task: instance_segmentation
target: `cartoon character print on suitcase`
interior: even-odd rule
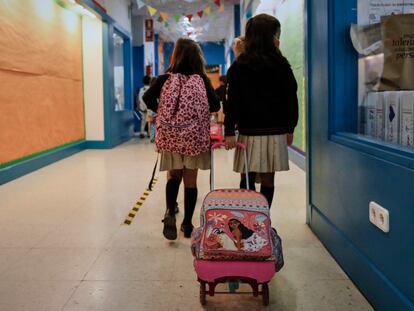
[[[202,230],[198,230],[193,236],[193,241],[199,240],[199,246],[194,246],[193,251],[198,259],[221,260],[266,260],[273,256],[273,248],[272,237],[270,231],[271,227],[269,215],[269,210],[266,199],[260,194],[253,191],[239,189],[216,190],[207,195],[204,201],[201,218]]]

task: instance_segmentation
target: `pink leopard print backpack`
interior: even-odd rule
[[[157,120],[157,129],[155,142],[158,150],[190,156],[196,156],[209,150],[210,144],[210,138],[209,134],[210,126],[210,116],[209,107],[206,89],[203,79],[198,75],[170,74],[169,78],[165,83],[161,91]]]

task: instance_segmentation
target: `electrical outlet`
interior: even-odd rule
[[[389,232],[389,211],[384,208],[377,203],[375,202],[370,202],[369,205],[369,218],[371,223],[372,223],[384,232],[387,233]]]

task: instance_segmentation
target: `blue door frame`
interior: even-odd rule
[[[378,310],[414,310],[414,213],[414,152],[374,142],[356,135],[357,115],[357,55],[352,48],[349,37],[349,25],[356,22],[357,12],[357,1],[306,0],[307,27],[306,32],[306,53],[308,88],[307,96],[308,136],[307,176],[308,180],[308,224],[348,275],[374,307]],[[369,223],[368,203],[373,200],[390,210],[390,231],[387,235]]]

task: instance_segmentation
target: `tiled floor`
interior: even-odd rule
[[[198,301],[198,284],[193,270],[189,242],[181,236],[176,242],[167,242],[162,236],[162,218],[164,211],[164,174],[158,174],[159,181],[130,226],[122,225],[123,221],[148,184],[155,158],[152,145],[134,140],[115,149],[104,151],[90,150],[78,154],[0,187],[0,311],[31,310],[35,311],[80,310],[134,311],[141,310],[203,310]],[[272,208],[272,220],[283,239],[286,266],[271,283],[271,305],[265,309],[259,299],[240,295],[208,297],[207,310],[373,310],[305,224],[305,173],[292,164],[291,171],[278,174],[276,199]],[[226,187],[235,187],[238,183],[238,176],[231,172],[232,153],[221,150],[217,152],[217,184]],[[199,178],[199,206],[208,189],[208,173],[202,172]],[[183,199],[180,193],[179,204],[183,207]],[[198,225],[198,213],[194,221]],[[178,222],[183,217],[180,212]]]

